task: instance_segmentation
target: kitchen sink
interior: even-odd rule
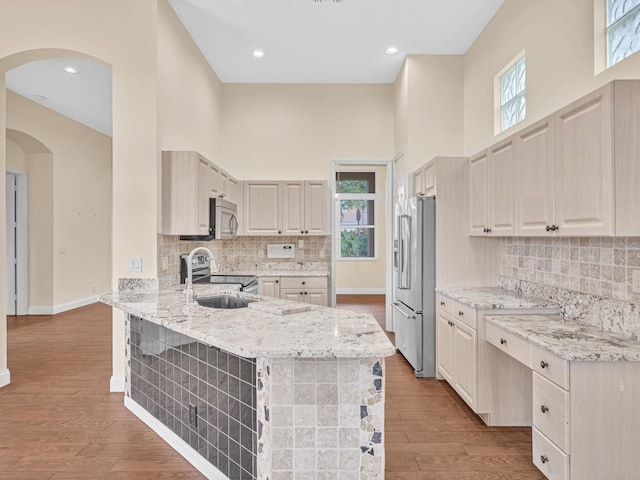
[[[230,309],[245,308],[254,300],[250,300],[229,295],[221,295],[217,296],[196,298],[198,304],[205,307],[223,309]]]

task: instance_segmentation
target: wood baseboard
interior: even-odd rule
[[[385,294],[336,294],[336,303],[368,303],[385,304],[386,298]]]

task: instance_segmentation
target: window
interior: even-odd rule
[[[526,80],[526,65],[524,55],[517,57],[506,69],[499,77],[500,109],[500,131],[506,130],[524,119],[526,114],[526,98],[525,94]]]
[[[640,0],[606,0],[606,27],[607,49],[607,66],[612,66],[640,49]]]
[[[336,198],[338,205],[337,213],[339,217],[336,222],[338,230],[340,245],[338,251],[338,259],[366,259],[375,258],[375,218],[377,198],[376,191],[376,177],[375,172],[342,172],[336,172]]]

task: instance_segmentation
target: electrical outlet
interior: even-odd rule
[[[304,248],[304,241],[303,239],[299,239],[298,242],[298,248],[300,249]]]
[[[189,423],[191,427],[196,428],[197,428],[197,406],[193,405],[194,404],[189,404]]]
[[[320,248],[319,253],[319,258],[321,258],[321,259],[325,257],[325,255],[324,248]]]
[[[640,269],[633,269],[632,272],[632,292],[636,293],[640,293]]]
[[[127,259],[128,272],[142,272],[142,258],[140,257],[132,257]]]

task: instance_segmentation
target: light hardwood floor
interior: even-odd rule
[[[111,309],[101,303],[86,307],[54,316],[24,317],[8,317],[8,354],[12,383],[0,390],[0,479],[103,480],[134,479],[138,480],[199,479],[204,477],[123,407],[122,394],[107,392],[111,372]],[[427,379],[416,379],[402,357],[396,355],[387,359],[387,405],[386,416],[387,480],[530,480],[543,478],[531,463],[530,428],[497,429],[485,427],[445,383]],[[345,296],[339,299],[340,307],[371,312],[384,324],[384,298]]]

